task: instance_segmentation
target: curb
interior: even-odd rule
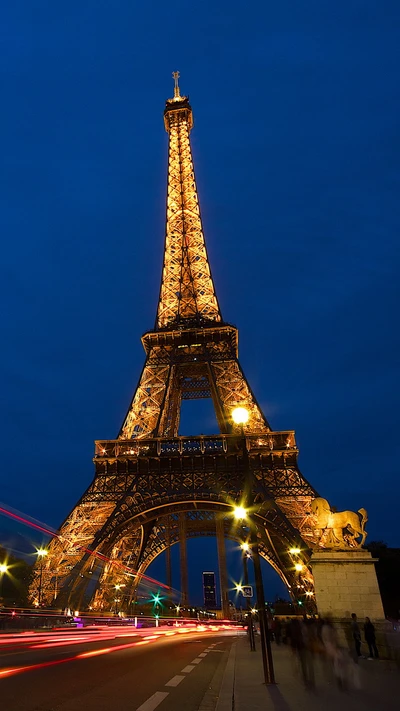
[[[235,641],[232,645],[223,677],[218,700],[215,711],[233,711],[234,707],[234,692],[235,674],[236,648],[237,642]]]

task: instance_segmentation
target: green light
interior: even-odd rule
[[[159,614],[156,614],[155,617],[157,619],[159,619]]]
[[[302,601],[298,601],[298,605],[302,605],[304,603]]]

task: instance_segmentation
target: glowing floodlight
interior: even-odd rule
[[[232,418],[236,425],[237,424],[246,424],[249,418],[249,414],[247,409],[242,407],[236,407],[232,412]]]
[[[234,508],[234,517],[238,520],[245,519],[247,514],[247,512],[245,508],[241,506],[238,506]]]

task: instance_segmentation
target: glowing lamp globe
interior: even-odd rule
[[[242,407],[236,407],[232,412],[232,418],[236,425],[237,424],[244,424],[248,422],[249,416],[248,410]]]
[[[5,564],[0,564],[0,573],[2,574],[7,572],[8,568],[9,567]]]
[[[240,506],[234,508],[234,517],[239,520],[242,519],[246,518],[247,512],[245,508]]]

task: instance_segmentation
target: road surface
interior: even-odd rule
[[[0,708],[5,711],[153,711],[213,711],[231,645],[237,634],[236,629],[157,628],[143,630],[113,627],[12,635],[0,634]]]

